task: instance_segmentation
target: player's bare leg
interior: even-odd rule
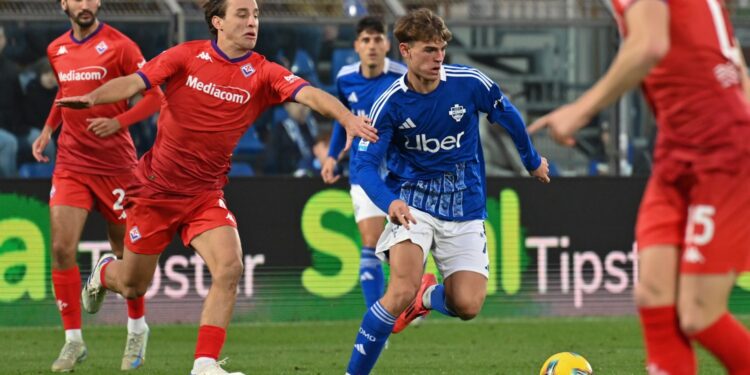
[[[390,275],[389,284],[385,293],[380,302],[385,309],[394,316],[401,314],[414,299],[418,291],[423,271],[423,253],[421,248],[410,241],[404,241],[393,246],[389,251]]]
[[[378,240],[382,234],[385,224],[385,216],[378,216],[359,220],[357,224],[361,237],[363,246],[373,248],[377,245]]]
[[[750,374],[750,335],[747,329],[728,312],[729,297],[737,276],[734,272],[724,274],[707,275],[685,274],[680,276],[679,283],[678,312],[681,328],[685,334],[699,342],[718,358],[730,374]]]
[[[408,240],[398,243],[390,248],[389,257],[391,273],[388,287],[382,299],[371,306],[364,317],[355,340],[354,347],[347,369],[347,374],[368,374],[375,364],[393,329],[396,319],[414,300],[419,290],[423,271],[423,251],[419,246]]]
[[[696,370],[696,358],[689,340],[679,328],[679,322],[676,306],[679,257],[677,246],[673,245],[655,245],[642,249],[639,253],[639,279],[635,287],[634,294],[635,302],[639,310],[647,357],[646,366],[650,372],[666,371],[668,373],[694,374]]]
[[[83,361],[86,357],[87,351],[81,333],[81,309],[80,300],[81,280],[80,273],[76,260],[78,244],[88,213],[85,209],[70,206],[57,205],[50,207],[50,217],[52,241],[52,279],[58,308],[61,314],[65,333],[65,343],[58,357],[52,365],[51,370],[55,372],[67,372],[72,371],[76,363]]]
[[[144,296],[133,299],[127,299],[128,317],[127,329],[128,333],[124,352],[121,363],[121,370],[125,371],[139,368],[144,364],[146,357],[146,352],[149,334],[149,329],[145,319],[145,307]],[[124,247],[125,225],[107,222],[107,232],[113,253],[121,260],[124,252]]]
[[[236,300],[237,286],[243,272],[242,253],[240,239],[236,228],[229,226],[222,226],[207,231],[197,236],[191,241],[191,245],[204,260],[211,274],[212,283],[204,303],[196,347],[195,360],[191,374],[195,375],[212,374],[226,374],[217,361],[226,336],[226,330],[231,319]]]
[[[459,271],[452,274],[444,280],[445,296],[447,307],[457,316],[463,320],[470,320],[477,316],[481,310],[486,296],[487,284],[487,279],[484,275],[470,271]]]

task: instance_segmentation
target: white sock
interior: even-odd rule
[[[146,331],[148,327],[145,320],[145,316],[136,319],[128,318],[127,329],[129,333],[141,334]]]
[[[195,371],[204,367],[212,364],[216,362],[216,360],[212,358],[208,357],[199,357],[194,360],[193,370]]]
[[[423,305],[426,309],[430,309],[432,308],[431,301],[431,294],[437,285],[433,285],[429,287],[428,287],[423,294],[422,299]]]
[[[81,329],[67,329],[69,330],[65,330],[65,337],[66,341],[81,342],[83,342]]]

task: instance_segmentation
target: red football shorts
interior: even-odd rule
[[[652,175],[648,183],[640,206],[636,228],[636,236],[639,250],[654,245],[677,245],[680,251],[680,272],[695,274],[717,274],[732,271],[739,272],[750,270],[750,230],[747,225],[750,221],[750,175],[739,171],[734,173],[714,172],[693,173],[685,172],[672,179],[665,178],[659,174]]]
[[[63,170],[55,170],[52,179],[52,185],[50,193],[50,206],[70,206],[84,209],[90,212],[95,207],[108,222],[116,224],[125,224],[125,217],[124,204],[126,189],[134,175],[130,173],[112,176],[88,174]]]
[[[143,194],[149,189],[135,188],[137,192],[129,196],[126,203],[127,219],[125,245],[131,251],[138,254],[160,254],[168,246],[175,234],[179,232],[184,245],[187,247],[196,236],[211,229],[223,226],[237,227],[234,215],[229,211],[224,200],[223,191],[219,190],[206,192],[192,197],[178,196],[165,196],[165,194]]]

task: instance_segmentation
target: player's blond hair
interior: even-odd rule
[[[399,43],[409,43],[417,41],[427,42],[438,41],[449,42],[452,38],[452,34],[441,17],[435,14],[431,10],[424,8],[420,8],[409,13],[397,20],[394,29],[394,34]]]

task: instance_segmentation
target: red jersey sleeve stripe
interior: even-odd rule
[[[299,91],[304,87],[306,86],[310,86],[310,83],[305,82],[305,83],[299,85],[293,92],[291,96],[292,100],[295,100],[296,102],[296,96]]]
[[[146,86],[146,90],[152,89],[151,88],[152,86],[149,79],[148,78],[142,71],[137,71],[136,74],[140,76],[144,82]]]

